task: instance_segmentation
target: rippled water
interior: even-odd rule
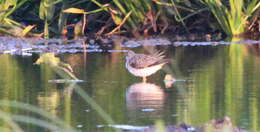
[[[73,127],[83,131],[114,131],[114,128],[140,130],[149,126],[154,125],[155,121],[161,120],[167,125],[177,125],[184,122],[193,126],[199,126],[207,122],[212,119],[219,118],[226,116],[230,117],[234,126],[248,130],[256,131],[260,131],[260,115],[259,111],[260,105],[260,48],[257,41],[241,41],[230,44],[227,42],[214,42],[213,44],[209,42],[177,42],[173,45],[169,43],[152,45],[148,44],[141,46],[139,41],[130,46],[130,42],[115,46],[110,52],[103,53],[102,50],[95,49],[93,52],[81,53],[82,52],[72,54],[67,52],[61,53],[42,52],[42,54],[36,54],[32,52],[27,52],[32,54],[27,56],[4,54],[0,56],[0,98],[6,100],[14,100],[35,105],[59,117]],[[142,80],[132,75],[126,70],[125,66],[124,53],[130,49],[140,53],[151,53],[156,50],[165,51],[167,57],[171,59],[171,63],[167,65],[161,70],[148,78],[148,83],[142,83]],[[115,125],[107,124],[104,118],[99,115],[96,108],[82,99],[77,92],[74,91],[75,85],[81,87],[114,121]],[[38,118],[40,117],[30,112],[13,107],[2,107],[0,110],[14,114],[20,114]],[[79,81],[74,83],[70,80],[64,80],[58,71],[66,68],[68,73],[72,73]],[[167,88],[166,87],[164,81],[165,74],[171,74],[177,81]],[[22,128],[27,131],[45,131],[45,129],[28,124],[22,124]],[[35,64],[40,57],[41,59],[41,64]],[[2,127],[9,126],[2,122]],[[52,65],[58,64],[59,68]]]

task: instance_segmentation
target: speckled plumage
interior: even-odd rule
[[[142,77],[146,77],[151,75],[152,74],[153,74],[162,68],[163,65],[169,62],[169,60],[168,59],[164,59],[165,55],[164,57],[163,52],[157,52],[153,54],[149,55],[143,54],[137,54],[132,51],[129,51],[126,57],[126,67],[130,73],[131,73],[136,76]]]

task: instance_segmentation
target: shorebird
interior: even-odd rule
[[[129,50],[126,57],[126,61],[125,65],[129,72],[136,76],[141,77],[143,78],[143,82],[146,82],[147,79],[145,78],[155,73],[163,67],[163,65],[169,62],[169,59],[164,59],[164,57],[163,52],[159,52],[149,55],[143,54],[139,54],[132,52],[134,51]]]

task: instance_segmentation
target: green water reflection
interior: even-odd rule
[[[65,54],[57,56],[64,62],[70,64],[76,77],[86,82],[78,84],[113,118],[116,124],[125,124],[139,126],[153,125],[155,121],[161,119],[168,125],[175,125],[184,122],[191,125],[198,126],[212,119],[227,116],[231,118],[233,124],[238,127],[254,131],[260,131],[260,126],[259,104],[260,98],[260,58],[258,45],[231,45],[229,46],[179,47],[167,47],[167,55],[174,61],[162,70],[147,79],[150,84],[141,84],[141,79],[133,76],[125,69],[123,53],[111,53]],[[106,128],[98,128],[97,125],[102,125],[106,124],[105,120],[88,104],[73,91],[74,84],[60,84],[50,83],[47,81],[60,78],[48,64],[37,65],[33,64],[37,59],[37,55],[30,57],[25,57],[5,55],[0,55],[0,95],[1,99],[10,100],[15,100],[36,105],[58,116],[73,127],[83,130],[90,131],[97,131],[100,129],[106,131],[113,131],[112,129]],[[172,74],[176,79],[185,80],[175,82],[171,88],[165,88],[163,81],[165,73]],[[34,116],[32,113],[14,108],[2,107],[1,110],[15,114],[21,114]],[[29,125],[23,125],[24,131],[39,131],[39,128]],[[8,126],[4,121],[0,122],[2,127]],[[139,52],[143,52],[143,49],[133,49]]]

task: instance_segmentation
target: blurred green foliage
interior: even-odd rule
[[[43,0],[39,1],[23,0],[2,0],[0,3],[0,30],[3,34],[7,34],[15,36],[24,36],[19,34],[23,29],[25,27],[29,25],[36,25],[36,28],[34,32],[43,32],[45,37],[47,38],[51,36],[62,34],[67,27],[68,24],[74,24],[82,20],[81,19],[83,14],[69,14],[62,12],[69,8],[77,8],[85,11],[84,15],[88,14],[85,23],[90,30],[96,32],[107,33],[111,31],[116,27],[118,34],[123,29],[130,33],[136,35],[140,34],[149,35],[149,33],[164,33],[168,30],[172,30],[172,26],[176,27],[181,31],[189,32],[193,29],[205,28],[204,32],[213,32],[216,30],[221,30],[230,36],[240,34],[248,30],[247,22],[252,25],[256,23],[259,18],[260,2],[257,0],[247,1],[249,0],[240,0],[236,1],[232,0],[199,0],[195,1],[189,0],[113,0],[104,0],[100,1],[94,0]],[[196,28],[200,23],[205,25],[205,21],[208,26],[203,26]],[[15,30],[6,31],[7,27]],[[22,30],[16,30],[18,26]]]

